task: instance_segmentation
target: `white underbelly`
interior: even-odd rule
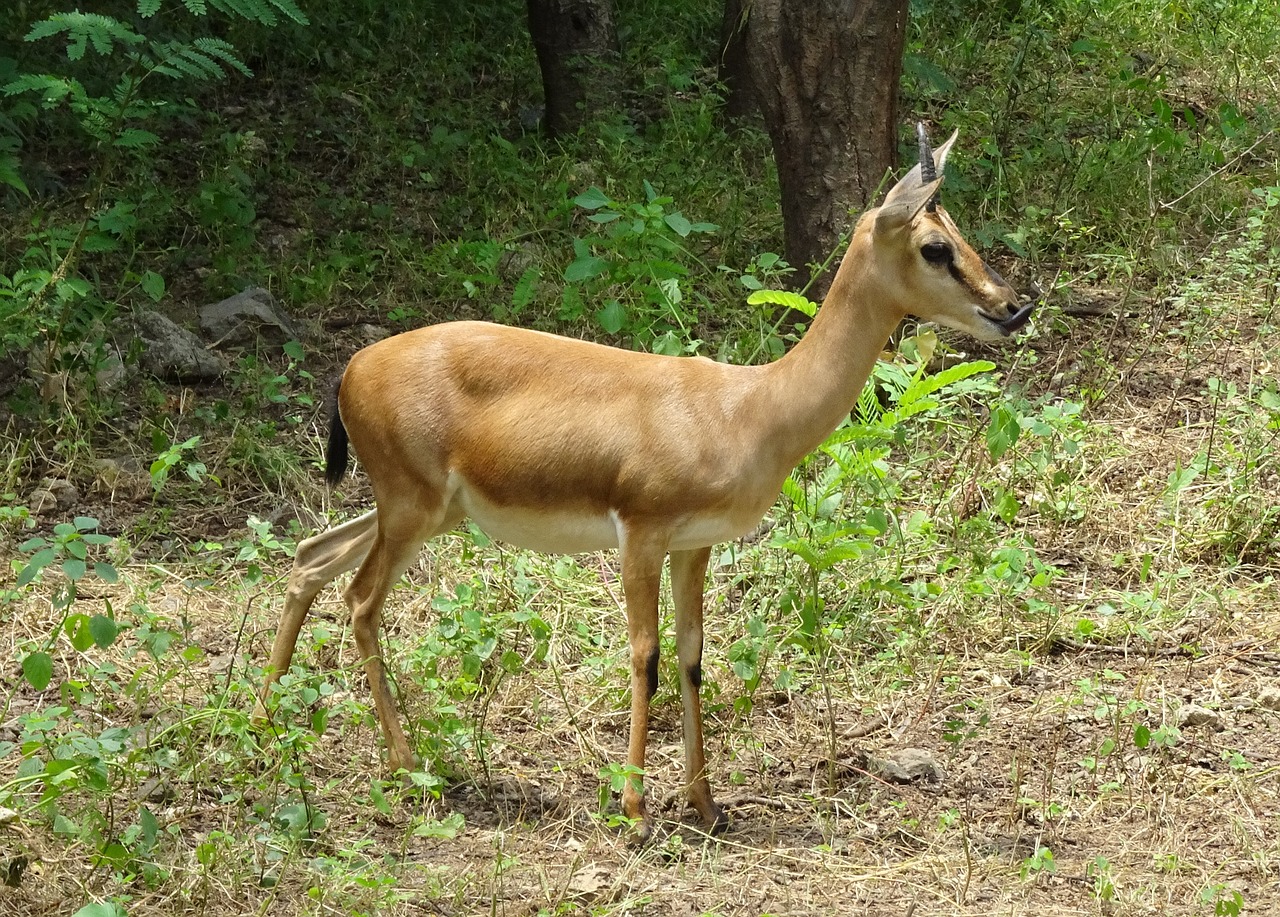
[[[459,480],[459,486],[453,497],[456,506],[483,531],[492,538],[522,548],[552,554],[576,554],[618,548],[625,535],[625,523],[620,523],[616,511],[594,512],[584,508],[510,506],[492,503]],[[749,532],[758,524],[762,511],[732,514],[693,514],[674,521],[668,550],[686,550],[733,540]]]
[[[619,547],[618,527],[610,515],[564,509],[553,509],[495,505],[468,491],[464,487],[456,497],[460,507],[479,528],[492,538],[516,546],[545,553],[558,554],[585,553]]]

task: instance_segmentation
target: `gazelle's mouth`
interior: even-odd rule
[[[1029,303],[1004,319],[997,319],[983,313],[984,317],[996,327],[1002,335],[1009,336],[1020,330],[1027,324],[1035,308],[1034,303]]]

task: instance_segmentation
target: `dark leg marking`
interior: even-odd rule
[[[646,661],[647,695],[650,700],[656,693],[658,688],[659,650],[655,648],[651,653]]]
[[[702,682],[702,675],[700,663],[693,663],[688,668],[688,677],[690,682],[696,690],[700,690]]]

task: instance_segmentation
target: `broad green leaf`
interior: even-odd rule
[[[66,627],[70,641],[75,649],[80,652],[84,652],[94,645],[93,637],[89,627],[89,619],[87,615],[78,614],[67,620]]]
[[[1021,431],[1019,420],[1017,413],[1007,405],[1001,404],[992,413],[987,432],[987,442],[990,455],[993,460],[998,460],[1016,443]]]
[[[165,290],[165,281],[161,275],[153,271],[147,271],[141,276],[140,285],[143,290],[152,301],[157,302],[163,297]]]
[[[88,629],[95,644],[102,649],[108,648],[114,643],[119,632],[119,627],[112,619],[103,615],[93,615],[88,621]]]
[[[21,587],[30,583],[40,572],[46,566],[56,560],[56,551],[51,547],[40,550],[35,554],[19,574],[15,585]]]
[[[442,820],[428,820],[414,828],[412,834],[416,837],[451,839],[457,836],[464,826],[464,817],[459,813],[455,813]]]
[[[72,917],[126,917],[125,911],[117,904],[113,902],[94,902],[83,907],[75,913]]]
[[[45,652],[36,652],[25,657],[22,663],[23,675],[31,686],[38,691],[44,691],[52,680],[53,670],[53,659]]]
[[[599,275],[608,270],[609,262],[601,257],[588,255],[584,257],[580,257],[570,264],[565,271],[563,279],[567,282],[580,282]]]
[[[628,317],[627,310],[616,300],[611,300],[605,307],[596,313],[596,317],[603,330],[611,334],[616,334],[626,326]]]
[[[389,817],[393,814],[391,807],[387,801],[381,787],[381,781],[375,777],[370,777],[370,797],[377,810],[384,815]]]
[[[593,186],[573,199],[573,201],[576,205],[584,209],[591,210],[596,210],[609,204],[610,200],[604,192],[597,187]]]
[[[142,830],[142,837],[148,847],[154,846],[160,829],[158,821],[149,808],[144,805],[140,808],[139,817],[139,823]]]
[[[68,558],[63,561],[62,568],[66,576],[73,581],[77,581],[83,577],[87,571],[87,566],[85,561],[77,558]]]
[[[664,219],[665,224],[683,238],[688,236],[692,229],[691,223],[678,211],[666,215]]]

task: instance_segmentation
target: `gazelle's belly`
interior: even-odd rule
[[[571,554],[618,548],[626,535],[626,525],[615,510],[595,511],[587,507],[519,505],[498,505],[463,482],[459,482],[453,501],[459,509],[490,537],[520,547],[545,553]],[[763,511],[740,510],[734,513],[694,513],[671,521],[669,550],[685,550],[734,539],[750,531],[758,522]]]

